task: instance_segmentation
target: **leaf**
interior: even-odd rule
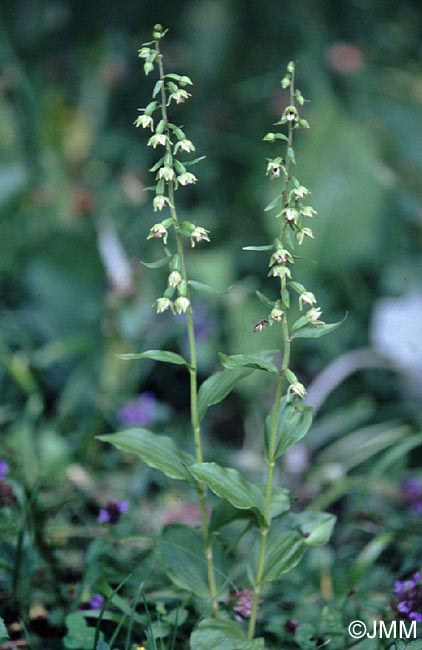
[[[161,80],[157,80],[153,90],[152,97],[155,98],[161,90],[163,83],[163,81]]]
[[[201,156],[199,157],[198,157],[193,160],[189,161],[185,161],[184,164],[187,167],[194,165],[203,160],[207,157],[205,156]]]
[[[328,513],[322,512],[303,511],[294,515],[300,526],[304,539],[304,543],[307,545],[322,545],[328,542],[332,534],[336,519],[334,515]]]
[[[197,281],[191,280],[189,280],[188,283],[192,288],[199,292],[203,294],[210,295],[222,295],[223,292],[220,291],[206,284]]]
[[[238,368],[236,369],[228,369],[215,373],[202,383],[199,389],[198,396],[198,403],[199,419],[203,418],[209,406],[214,405],[220,402],[231,392],[238,381],[250,374],[253,370],[246,368]]]
[[[0,639],[6,639],[10,638],[6,627],[4,621],[2,617],[0,617]]]
[[[282,195],[277,195],[264,209],[265,212],[269,211],[273,209],[279,205],[282,201],[283,198]]]
[[[241,625],[233,620],[219,619],[205,619],[201,621],[191,634],[190,643],[191,650],[264,650],[264,638],[256,638],[251,641],[247,641],[245,632]]]
[[[66,616],[65,623],[68,631],[64,639],[64,647],[68,650],[92,650],[95,640],[96,631],[94,627],[89,627],[82,612],[74,612]]]
[[[178,480],[183,480],[193,484],[192,478],[187,466],[194,462],[194,458],[182,451],[170,437],[159,435],[151,432],[145,429],[135,428],[116,433],[97,436],[99,440],[111,443],[119,449],[129,453],[133,453],[138,456],[149,466],[159,470],[169,477]]]
[[[160,268],[164,266],[169,264],[171,260],[171,256],[167,256],[165,257],[160,259],[154,262],[149,262],[141,261],[141,264],[146,267],[152,269]]]
[[[156,350],[150,350],[140,353],[130,353],[118,354],[117,357],[124,360],[149,359],[162,362],[166,362],[171,363],[177,365],[184,365],[189,367],[189,363],[180,355],[176,353],[168,351]]]
[[[242,510],[235,508],[232,504],[225,500],[221,500],[215,507],[212,512],[209,529],[211,533],[215,532],[235,521],[242,520],[248,521],[252,517],[255,522],[255,516],[250,510]]]
[[[318,326],[307,326],[297,330],[292,334],[291,339],[300,338],[319,338],[336,330],[347,318],[347,314],[342,320],[335,323],[330,324],[326,324]]]
[[[201,597],[210,598],[207,574],[207,566],[204,554],[204,541],[200,532],[182,524],[172,524],[165,528],[159,540],[158,544],[166,572],[169,577],[176,586],[191,592]]]
[[[263,370],[271,373],[278,374],[279,371],[275,365],[270,361],[258,355],[247,355],[241,354],[228,356],[220,352],[219,357],[222,364],[225,368],[232,369],[243,367],[254,369]]]
[[[295,640],[301,649],[302,650],[313,650],[317,648],[317,636],[316,632],[314,628],[311,624],[307,623],[301,623],[295,631]]]
[[[272,310],[275,304],[275,301],[272,301],[265,296],[264,294],[257,290],[256,292],[255,292],[258,298],[268,309]]]
[[[256,517],[253,511],[238,509],[226,500],[221,500],[213,510],[210,523],[210,532],[215,532],[235,521],[242,520],[246,521],[250,520],[252,524],[257,524]],[[273,492],[270,509],[270,518],[273,519],[288,511],[290,507],[290,500],[289,491],[283,488],[274,487]],[[258,489],[262,492],[263,499],[265,499],[266,485],[257,485]]]
[[[160,553],[163,560],[166,573],[175,585],[190,592],[199,597],[210,598],[207,568],[207,563],[204,553],[204,540],[202,534],[197,530],[182,524],[171,524],[165,528],[158,542]],[[226,578],[226,573],[224,569],[224,557],[218,544],[213,543],[215,574],[218,590],[221,595],[225,592]]]
[[[312,408],[308,406],[301,400],[288,400],[285,396],[281,402],[277,420],[277,426],[273,458],[270,457],[270,443],[271,429],[273,421],[273,413],[271,412],[267,417],[265,423],[265,449],[268,460],[276,460],[289,448],[304,437],[310,428],[312,421]]]
[[[270,582],[278,579],[280,576],[294,568],[300,561],[306,549],[303,539],[297,532],[289,532],[270,534],[267,542],[263,578],[263,582]]]
[[[250,246],[242,247],[242,250],[251,251],[267,251],[275,249],[273,244],[268,244],[270,245],[254,246]]]
[[[223,467],[211,461],[211,463],[200,463],[190,466],[190,470],[196,479],[203,482],[218,496],[228,501],[236,508],[243,510],[250,510],[255,513],[259,522],[265,524],[264,515],[265,499],[263,493],[258,486],[247,481],[237,469]]]

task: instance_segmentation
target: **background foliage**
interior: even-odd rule
[[[241,251],[242,245],[267,243],[273,225],[262,209],[273,196],[264,176],[268,147],[261,139],[287,102],[278,82],[290,57],[298,60],[301,89],[313,101],[305,107],[312,130],[299,134],[300,177],[312,191],[312,203],[318,210],[314,242],[308,243],[300,271],[318,296],[330,323],[349,313],[343,326],[320,344],[310,341],[295,347],[294,367],[311,388],[311,399],[322,407],[305,447],[291,457],[281,482],[296,489],[298,500],[334,510],[341,517],[333,548],[310,555],[307,566],[288,580],[299,586],[297,602],[280,591],[279,601],[268,604],[267,624],[276,639],[297,607],[308,601],[307,622],[319,621],[321,598],[329,603],[334,588],[337,603],[365,579],[364,593],[387,594],[395,577],[416,569],[420,560],[414,541],[421,522],[404,510],[399,481],[417,473],[420,420],[421,348],[417,327],[421,320],[422,171],[420,38],[422,18],[419,2],[380,0],[253,2],[249,0],[115,1],[21,0],[2,4],[0,30],[0,316],[1,456],[8,460],[18,506],[4,510],[1,590],[7,621],[25,620],[31,635],[62,635],[63,616],[106,582],[115,586],[133,568],[159,582],[148,554],[149,541],[115,547],[96,523],[98,508],[110,498],[131,498],[131,516],[121,522],[120,536],[152,535],[171,517],[182,496],[149,469],[97,442],[94,436],[117,429],[124,405],[140,393],[151,392],[155,400],[152,418],[158,430],[183,441],[187,436],[188,392],[183,370],[147,361],[126,363],[114,354],[160,348],[185,351],[182,319],[154,313],[151,305],[161,291],[162,277],[139,263],[157,258],[160,250],[144,240],[154,220],[148,195],[150,154],[133,121],[151,93],[136,52],[158,19],[171,29],[164,46],[171,68],[195,80],[193,100],[179,110],[204,161],[196,168],[199,184],[184,192],[184,212],[212,231],[212,245],[190,251],[191,276],[226,292],[221,299],[199,300],[195,307],[202,377],[218,367],[217,353],[250,352],[272,344],[273,329],[255,335],[251,328],[263,316],[254,293],[267,271],[261,254]],[[206,423],[208,449],[259,476],[255,453],[263,442],[256,433],[272,395],[255,372],[225,403],[214,408]],[[335,391],[330,395],[312,380],[334,359],[364,368],[342,384],[339,369],[330,375]],[[35,627],[35,606],[42,607],[43,629]],[[350,360],[344,353],[364,349]],[[385,561],[366,572],[380,557]]]

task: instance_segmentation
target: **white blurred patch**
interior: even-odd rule
[[[101,227],[98,233],[98,245],[100,256],[104,265],[111,287],[117,293],[121,295],[127,295],[131,293],[133,289],[133,281],[131,265],[120,241],[113,225],[110,223]]]
[[[422,377],[422,292],[414,291],[400,298],[386,298],[379,300],[375,306],[371,326],[371,338],[374,349],[381,355],[390,361],[412,378],[420,381]]]

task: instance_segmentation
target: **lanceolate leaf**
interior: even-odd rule
[[[213,462],[211,463],[201,463],[190,466],[190,470],[196,479],[203,482],[218,496],[228,501],[236,508],[243,510],[251,510],[256,516],[260,523],[267,523],[264,519],[264,514],[265,499],[262,491],[257,485],[250,483],[244,478],[240,472],[234,469],[223,467]]]
[[[265,445],[267,458],[270,460],[275,460],[281,456],[286,450],[305,436],[311,426],[312,420],[312,408],[305,405],[302,400],[288,400],[285,396],[281,402],[277,420],[276,437],[274,449],[274,453],[270,459],[270,444],[271,428],[273,424],[273,416],[272,411],[267,417],[265,423]]]
[[[165,528],[159,540],[159,547],[166,572],[174,584],[195,594],[200,597],[209,597],[209,591],[206,562],[203,547],[203,538],[199,531],[183,525],[175,524]]]
[[[176,353],[168,351],[156,350],[150,350],[140,353],[127,353],[116,355],[120,358],[124,360],[149,359],[162,362],[166,362],[178,365],[184,365],[189,367],[189,363],[180,355]]]
[[[172,438],[155,434],[145,429],[137,428],[122,431],[117,433],[98,436],[98,439],[112,444],[123,451],[137,455],[148,465],[159,470],[169,477],[178,480],[185,480],[191,484],[195,484],[187,466],[194,462],[194,458],[179,448]]]
[[[272,244],[268,244],[270,245],[252,246],[247,246],[242,248],[242,250],[251,251],[269,251],[274,249],[274,245]]]
[[[188,283],[192,288],[200,293],[217,296],[215,295],[222,295],[222,292],[206,284],[197,281],[191,280],[189,280]]]
[[[272,310],[275,304],[275,301],[272,301],[264,295],[264,294],[257,290],[256,292],[255,292],[258,298],[268,309]]]
[[[296,330],[291,337],[292,339],[299,338],[319,338],[334,331],[344,322],[347,317],[347,314],[342,320],[335,323],[316,326],[309,325]]]
[[[146,267],[151,269],[160,268],[164,266],[169,264],[171,260],[171,256],[167,256],[165,257],[160,259],[155,261],[156,262],[149,262],[141,261],[142,265]]]
[[[215,532],[226,526],[234,521],[241,520],[250,520],[251,525],[257,525],[256,515],[250,510],[242,510],[235,507],[227,501],[223,500],[217,504],[212,513],[210,524],[210,532]],[[285,489],[274,487],[270,510],[270,518],[272,519],[281,515],[289,510],[290,504],[289,491]],[[264,500],[265,499],[266,485],[258,485]]]
[[[198,395],[198,408],[200,420],[203,418],[209,406],[219,403],[231,392],[237,382],[251,373],[253,369],[243,368],[237,368],[235,369],[225,369],[214,374],[201,384]]]
[[[294,514],[293,516],[299,525],[304,537],[304,543],[309,546],[326,544],[330,539],[336,519],[334,515],[324,512],[303,511],[303,512]]]
[[[273,363],[262,356],[256,355],[248,355],[240,354],[228,356],[222,353],[219,355],[222,365],[226,368],[232,369],[242,367],[267,371],[268,372],[278,374],[278,369]]]
[[[300,561],[305,551],[306,547],[302,537],[296,532],[286,532],[282,533],[277,533],[273,535],[269,534],[266,550],[263,580],[265,582],[270,582],[278,579],[280,576],[294,568]]]

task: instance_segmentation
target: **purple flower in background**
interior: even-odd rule
[[[126,426],[146,426],[152,423],[157,418],[157,400],[153,393],[149,392],[142,392],[137,398],[126,403],[119,412],[119,418],[122,424]]]
[[[393,593],[394,593],[393,608],[400,614],[402,618],[418,622],[422,622],[422,590],[421,573],[416,571],[410,579],[396,581],[394,586]]]
[[[0,460],[0,480],[3,480],[5,477],[9,472],[9,466],[6,460]]]
[[[103,606],[105,601],[104,597],[100,594],[93,594],[90,601],[89,605],[91,610],[101,610]]]
[[[233,599],[234,603],[233,610],[235,613],[235,618],[238,622],[242,622],[246,618],[250,618],[252,612],[253,594],[253,589],[245,589],[236,592]],[[263,603],[263,600],[259,598],[259,603]]]
[[[106,508],[101,508],[99,512],[98,519],[99,523],[115,524],[119,522],[122,515],[128,511],[129,505],[128,501],[123,501],[109,500],[107,504]]]
[[[422,478],[409,478],[403,482],[402,487],[402,494],[404,500],[408,506],[411,513],[418,516],[422,516]]]

